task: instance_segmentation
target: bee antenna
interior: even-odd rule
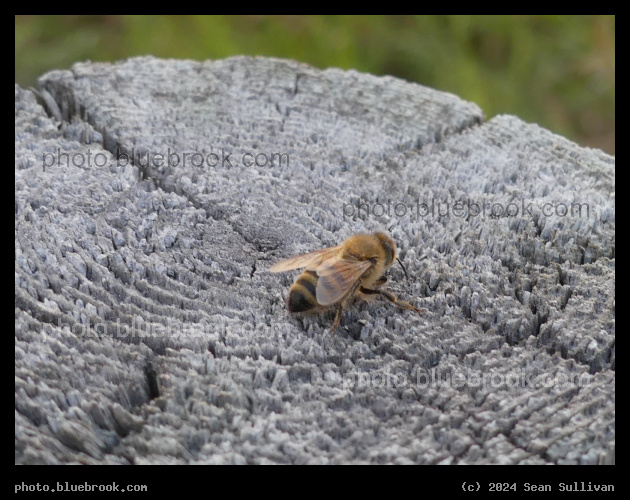
[[[396,259],[401,266],[403,270],[407,280],[409,280],[408,275],[405,268],[400,260],[401,259],[396,258]]]

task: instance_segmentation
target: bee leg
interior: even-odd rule
[[[340,324],[342,312],[343,308],[341,304],[337,306],[336,311],[335,317],[333,323],[331,327],[330,333],[333,333],[339,325]]]
[[[393,294],[387,291],[381,290],[377,290],[369,289],[361,287],[360,292],[367,295],[374,294],[379,294],[395,305],[403,309],[412,310],[421,314],[423,310],[419,309],[407,302],[400,300]]]
[[[341,319],[342,312],[345,306],[351,301],[354,296],[356,291],[361,288],[360,285],[360,280],[358,280],[353,286],[347,294],[345,299],[337,306],[335,318],[332,325],[331,329],[331,333],[335,331],[335,329],[339,326]]]
[[[385,276],[381,276],[374,284],[375,287],[377,288],[383,286],[388,280],[389,279]]]

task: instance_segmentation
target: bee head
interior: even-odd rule
[[[383,233],[378,232],[373,235],[378,239],[386,253],[386,267],[390,267],[394,260],[394,259],[398,261],[402,268],[406,278],[408,281],[408,276],[405,268],[400,260],[398,259],[397,254],[396,247],[394,241],[390,237]]]
[[[390,237],[383,233],[378,232],[374,234],[374,235],[380,243],[385,252],[386,260],[386,267],[389,267],[397,257],[396,251],[396,247],[394,241]]]

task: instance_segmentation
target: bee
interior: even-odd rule
[[[400,308],[420,313],[424,312],[407,302],[398,299],[395,295],[379,288],[388,280],[383,275],[396,259],[407,277],[406,270],[398,258],[394,241],[384,233],[377,232],[373,234],[357,234],[350,237],[338,246],[326,248],[290,258],[275,264],[268,270],[275,273],[305,268],[292,285],[286,301],[289,313],[315,313],[334,308],[336,312],[331,331],[338,327],[343,309],[355,298],[369,300],[376,295],[380,295]]]

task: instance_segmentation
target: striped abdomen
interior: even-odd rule
[[[302,273],[291,286],[287,300],[287,307],[290,312],[303,312],[312,311],[321,308],[316,299],[316,289],[318,277],[315,271],[307,270]]]

